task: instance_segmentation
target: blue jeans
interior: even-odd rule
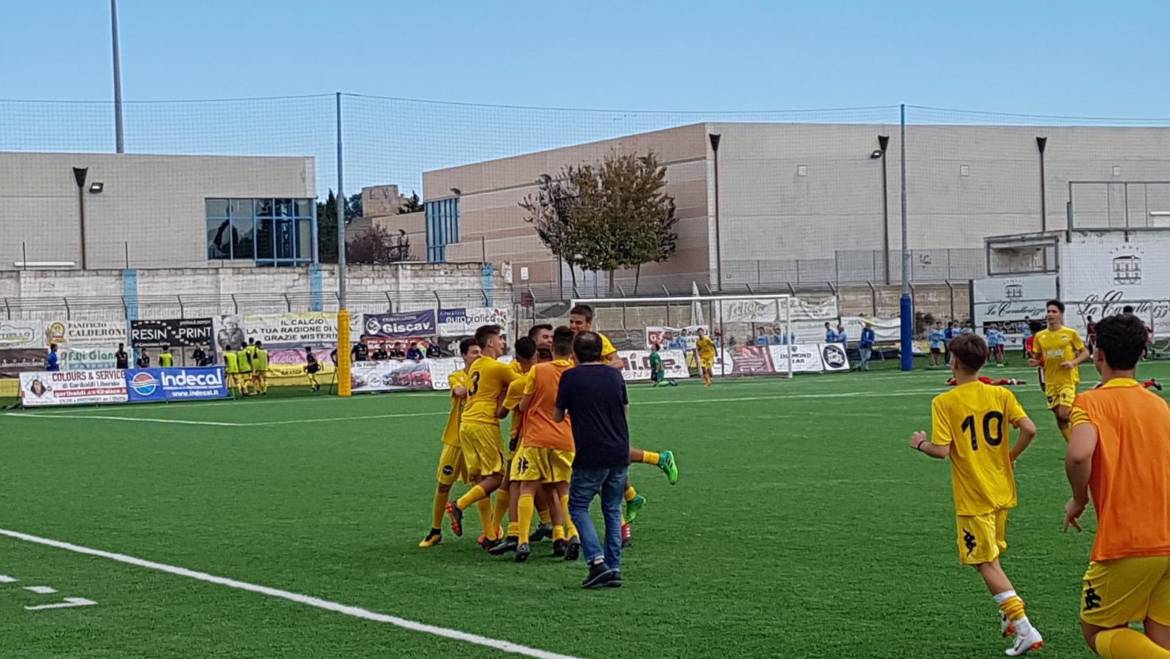
[[[860,361],[859,369],[869,371],[869,362],[872,355],[872,347],[859,347]]]
[[[621,552],[621,509],[624,499],[628,467],[624,466],[619,468],[585,469],[574,468],[570,484],[569,501],[569,513],[580,534],[584,556],[590,564],[602,558],[607,567],[613,570],[620,570]],[[599,493],[601,497],[603,517],[605,521],[605,546],[603,550],[589,511],[593,498]]]

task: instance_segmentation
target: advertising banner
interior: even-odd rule
[[[252,339],[262,342],[265,346],[280,347],[303,347],[307,345],[333,345],[337,343],[337,315],[331,312],[298,312],[294,313],[253,315],[244,316],[242,322],[237,321],[234,329],[228,321],[234,317],[225,317],[221,332],[227,331],[227,335],[223,338],[230,340],[238,338],[238,329],[242,330],[245,340]],[[360,317],[357,323],[351,324],[351,334],[355,324],[360,325]],[[352,337],[355,341],[360,332]]]
[[[156,348],[169,345],[177,348],[201,345],[211,346],[213,336],[213,323],[211,318],[196,318],[192,319],[130,320],[130,343],[135,348]]]
[[[432,390],[431,360],[413,361],[386,360],[357,362],[352,365],[351,378],[352,392],[359,393],[414,390]],[[444,389],[447,383],[445,377],[443,381]]]
[[[1003,330],[1009,346],[1019,347],[1026,335],[1025,319],[1042,320],[1045,315],[1045,301],[1057,297],[1057,277],[1053,275],[1034,275],[1024,277],[1002,278],[991,278],[971,281],[970,289],[973,324],[983,334],[989,324],[998,324]]]
[[[850,366],[846,349],[843,344],[831,343],[833,344],[818,344],[824,371],[829,372],[850,371]]]
[[[779,321],[778,300],[745,300],[719,301],[718,304],[721,309],[724,322],[731,323],[773,323]]]
[[[129,402],[149,402],[216,399],[229,397],[223,367],[203,367],[201,368],[168,368],[132,369],[125,371],[126,391]]]
[[[504,308],[493,308],[481,307],[479,308],[464,308],[442,309],[438,310],[438,335],[442,337],[455,337],[472,335],[479,326],[494,324],[507,328],[510,319],[508,310]]]
[[[1170,260],[1164,256],[1170,252],[1170,232],[1085,232],[1072,232],[1070,243],[1060,245],[1061,294],[1070,303],[1065,315],[1065,323],[1083,333],[1089,316],[1096,319],[1120,313],[1125,305],[1135,306],[1134,313],[1154,328],[1156,336],[1170,335]]]
[[[363,314],[363,337],[400,338],[417,338],[434,336],[436,332],[436,314],[432,308],[420,311],[378,314]]]
[[[645,347],[649,351],[656,343],[664,350],[693,350],[698,338],[697,334],[698,330],[705,327],[698,325],[691,325],[679,328],[660,326],[648,326],[645,331],[646,335]]]
[[[128,399],[125,376],[123,371],[115,369],[104,369],[100,370],[89,370],[46,372],[26,372],[20,374],[21,403],[23,407],[60,406],[67,405],[126,403]]]
[[[725,351],[731,353],[732,366],[729,374],[736,375],[767,374],[777,372],[774,368],[770,348],[779,346],[738,346]]]
[[[622,371],[623,379],[627,381],[643,381],[651,379],[650,356],[652,351],[644,350],[635,350],[631,351],[621,350],[617,352],[624,365]],[[679,379],[688,378],[690,375],[687,369],[685,353],[681,350],[660,350],[666,379]]]
[[[769,347],[774,368],[776,373],[787,373],[789,357],[791,355],[793,373],[819,373],[825,370],[820,344],[799,344],[794,346],[775,345]]]
[[[463,368],[463,362],[462,358],[440,358],[427,360],[433,390],[449,390],[448,380],[451,374],[457,370]]]

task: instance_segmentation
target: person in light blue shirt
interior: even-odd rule
[[[944,366],[943,359],[943,355],[947,341],[945,332],[941,321],[936,321],[934,328],[930,332],[929,336],[930,348],[930,367],[939,367]]]
[[[995,359],[997,367],[1004,367],[1004,353],[1006,338],[1001,329],[996,325],[991,325],[986,332],[987,342],[991,353]]]
[[[839,323],[837,327],[836,338],[836,342],[848,345],[848,336],[843,324]]]
[[[865,371],[869,371],[869,363],[874,345],[876,341],[876,334],[870,321],[866,321],[862,330],[858,346],[859,350],[860,361],[859,370]]]
[[[836,333],[832,328],[830,322],[826,322],[824,325],[826,333],[825,334],[825,343],[833,343],[837,342]]]
[[[760,328],[759,333],[755,340],[755,346],[767,346],[769,343],[767,332],[765,328]]]

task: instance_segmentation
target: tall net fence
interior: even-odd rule
[[[471,292],[489,306],[505,303],[551,304],[576,296],[686,295],[691,293],[869,289],[875,301],[895,294],[902,277],[903,209],[907,236],[907,276],[916,286],[948,285],[989,276],[988,238],[1084,228],[1170,228],[1170,132],[1164,119],[1110,119],[999,114],[914,106],[905,107],[905,155],[898,106],[808,110],[689,112],[477,105],[349,94],[126,103],[124,156],[113,155],[113,109],[110,103],[0,100],[0,294],[10,316],[66,296],[79,308],[105,306],[115,315],[133,285],[120,273],[136,272],[135,295],[214,300],[220,308],[240,303],[326,310],[335,306],[338,214],[330,196],[341,187],[348,261],[387,269],[351,279],[352,298],[407,304],[420,286],[425,297],[446,266],[469,265],[443,287]],[[600,202],[581,211],[588,196],[570,185],[566,167],[618,165],[622,156],[653,157],[664,176],[651,215],[662,220],[647,243]],[[557,208],[542,178],[577,203],[577,243],[539,232],[535,223]],[[260,267],[299,276],[250,277]],[[178,269],[187,273],[166,278],[151,273]]]

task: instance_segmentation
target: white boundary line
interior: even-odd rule
[[[50,413],[8,412],[4,416],[45,419],[60,418],[94,420],[103,420],[137,422],[148,422],[169,424],[234,427],[244,427],[258,424],[247,423],[172,419],[107,415],[82,414]]]
[[[0,528],[0,535],[23,541],[110,560],[121,563],[267,596],[370,621],[393,625],[404,629],[490,648],[505,652],[543,659],[575,659],[568,655],[563,655],[457,630],[427,624],[315,597],[241,581],[116,553],[100,550]]]

